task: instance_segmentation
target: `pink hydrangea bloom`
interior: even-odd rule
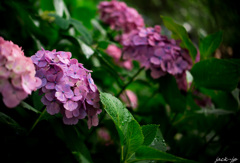
[[[98,7],[100,15],[100,19],[105,23],[110,25],[111,28],[115,30],[121,30],[124,32],[130,32],[130,31],[139,27],[143,27],[144,25],[144,21],[143,19],[136,10],[127,6],[124,2],[120,2],[116,0],[111,0],[113,1],[106,1],[100,2],[99,6]]]
[[[138,105],[138,99],[135,93],[130,90],[128,90],[124,91],[120,96],[120,99],[125,103],[127,107],[131,107],[132,109],[136,109]]]
[[[98,129],[97,132],[97,136],[100,142],[106,146],[108,146],[114,143],[113,142],[113,141],[110,135],[108,130],[106,128],[102,127]]]
[[[36,54],[31,57],[35,66],[37,71],[36,76],[42,79],[42,83],[43,83],[40,87],[40,92],[45,93],[41,100],[45,106],[46,104],[47,112],[52,115],[59,113],[63,114],[63,122],[70,125],[77,124],[79,119],[82,119],[88,116],[88,127],[94,126],[98,126],[98,116],[101,112],[99,101],[99,92],[91,76],[91,71],[84,68],[82,64],[75,59],[71,59],[71,53],[62,51],[56,52],[55,50],[51,51],[41,49]]]
[[[110,55],[114,60],[115,63],[120,66],[123,67],[128,70],[131,70],[133,67],[132,61],[130,59],[122,61],[121,60],[122,50],[115,45],[109,45],[107,49],[106,48],[106,53]]]
[[[181,74],[190,69],[192,65],[192,62],[187,50],[180,48],[178,41],[171,39],[170,41],[167,37],[160,34],[161,30],[161,26],[155,26],[154,28],[150,27],[146,28],[140,28],[132,31],[128,33],[123,34],[120,40],[123,46],[123,59],[131,59],[136,60],[140,62],[141,66],[151,70],[151,76],[156,79],[166,74],[177,75]]]
[[[37,77],[35,77],[36,72],[34,66],[34,65],[30,58],[26,57],[25,57],[23,52],[19,46],[10,41],[5,41],[1,36],[0,39],[0,93],[2,94],[4,103],[7,107],[11,108],[15,107],[23,100],[33,91],[34,91],[42,84],[41,80]]]

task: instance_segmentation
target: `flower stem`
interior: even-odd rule
[[[121,146],[121,161],[124,161],[124,148],[125,147]]]
[[[121,88],[123,85],[123,81],[119,78],[120,74],[119,76],[118,72],[116,72],[112,65],[102,56],[100,52],[96,50],[95,53],[96,51],[97,57],[98,57],[104,62],[109,69],[113,76],[115,77],[116,81]]]
[[[28,136],[30,134],[32,130],[33,130],[40,120],[45,113],[46,112],[46,108],[45,108],[40,115],[31,128],[28,133]]]
[[[140,73],[144,68],[143,66],[142,68],[140,68],[134,76],[130,79],[128,83],[123,86],[121,90],[116,96],[118,98],[125,89],[131,84]]]

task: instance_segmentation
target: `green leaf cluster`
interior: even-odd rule
[[[118,99],[110,94],[106,93],[100,92],[100,99],[104,106],[104,108],[114,122],[120,137],[121,145],[121,162],[135,162],[143,160],[158,160],[176,162],[194,162],[189,160],[180,158],[170,154],[166,153],[166,147],[165,143],[160,143],[164,141],[158,125],[148,125],[140,127],[140,126],[130,113]]]

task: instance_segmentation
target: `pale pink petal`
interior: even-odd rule
[[[67,99],[66,99],[65,95],[61,92],[56,92],[55,95],[58,100],[64,102],[66,102]]]
[[[150,62],[154,64],[155,65],[160,65],[161,61],[160,59],[155,57],[151,57],[150,60]]]
[[[6,79],[4,79],[0,78],[0,92],[2,92],[2,91],[5,87],[5,86],[9,84],[8,80]],[[0,36],[0,38],[1,38],[1,37]]]
[[[84,97],[81,95],[77,95],[79,96],[75,96],[71,98],[71,100],[76,101],[78,101],[82,99]]]
[[[63,105],[65,109],[71,111],[75,110],[78,106],[78,103],[71,100],[69,100]]]
[[[5,105],[9,108],[13,108],[17,106],[20,102],[20,100],[19,100],[14,96],[9,96],[7,97],[3,97],[3,101]]]
[[[18,100],[22,100],[26,98],[27,98],[28,94],[24,91],[16,91],[16,98],[20,99]]]
[[[10,74],[10,71],[8,70],[4,67],[0,67],[0,77],[3,78],[8,78]]]
[[[12,84],[15,88],[22,89],[22,81],[21,77],[16,78],[12,79],[11,84],[12,82]]]
[[[64,93],[66,97],[67,98],[72,98],[74,95],[73,91],[69,90],[71,91],[65,92]]]

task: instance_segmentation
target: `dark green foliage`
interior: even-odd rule
[[[200,54],[202,59],[206,59],[207,58],[218,48],[222,41],[222,37],[223,33],[221,32],[216,32],[216,33],[209,35],[204,38],[200,41],[199,48]]]
[[[231,91],[236,88],[239,81],[240,73],[239,65],[240,61],[240,60],[234,60],[214,59],[209,59],[195,64],[191,71],[193,75],[196,86],[203,87],[211,89],[214,89],[227,91]]]

